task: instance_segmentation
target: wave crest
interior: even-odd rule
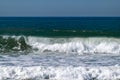
[[[69,53],[67,54],[72,53],[83,54],[87,53],[85,54],[98,53],[114,53],[119,54],[120,52],[120,39],[116,38],[107,38],[103,37],[99,38],[46,38],[32,37],[28,37],[29,43],[32,47],[32,48],[36,49],[40,52],[47,52],[45,51],[50,52],[48,51],[54,52]]]
[[[33,53],[35,52],[40,53],[49,52],[53,52],[69,54],[71,53],[74,54],[95,54],[104,53],[108,54],[112,53],[115,54],[119,54],[120,52],[120,40],[119,38],[115,38],[99,37],[82,38],[78,37],[79,38],[51,38],[43,37],[39,37],[27,36],[29,37],[21,36],[0,36],[0,50],[1,52],[18,51],[33,51]]]

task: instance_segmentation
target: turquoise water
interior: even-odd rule
[[[0,17],[0,80],[119,80],[120,78],[120,18],[118,17]]]

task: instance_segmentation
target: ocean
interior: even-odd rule
[[[0,17],[0,80],[119,80],[120,78],[120,17]]]

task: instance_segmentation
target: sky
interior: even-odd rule
[[[77,16],[120,16],[120,0],[0,0],[0,16],[74,16],[72,17]]]

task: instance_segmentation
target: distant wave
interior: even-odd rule
[[[26,51],[30,52],[31,51],[43,53],[44,52],[55,52],[69,54],[97,54],[101,53],[108,54],[120,54],[120,38],[115,38],[99,37],[94,37],[84,38],[80,37],[76,38],[78,37],[70,38],[51,38],[43,37],[27,36],[29,37],[23,36],[11,36],[3,35],[1,36],[0,37],[0,51],[4,53],[12,51]]]

